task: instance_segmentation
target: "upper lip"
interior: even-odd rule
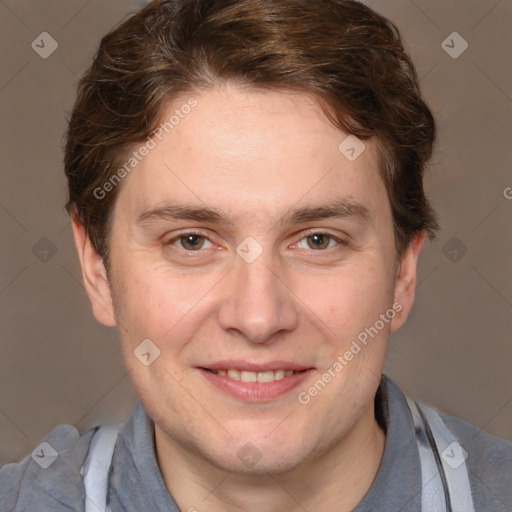
[[[311,369],[313,367],[288,361],[271,361],[258,363],[239,360],[227,360],[223,361],[217,361],[213,363],[206,363],[199,366],[198,367],[217,371],[222,370],[235,369],[245,371],[257,372],[283,370],[290,370],[299,371]]]

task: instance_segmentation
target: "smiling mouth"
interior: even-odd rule
[[[235,381],[247,383],[268,383],[281,380],[286,377],[290,377],[295,374],[302,373],[307,370],[302,370],[298,371],[281,369],[277,370],[257,371],[259,372],[234,369],[223,369],[215,370],[207,368],[201,368],[206,371]]]

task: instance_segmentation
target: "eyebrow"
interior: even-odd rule
[[[228,216],[212,208],[205,206],[198,206],[191,204],[166,203],[164,205],[144,211],[137,216],[136,224],[143,224],[161,220],[190,220],[231,225],[232,223]]]
[[[373,216],[368,208],[364,205],[346,198],[342,198],[325,205],[315,205],[293,208],[284,214],[278,222],[282,225],[303,223],[324,220],[331,218],[346,218],[362,223],[369,223],[373,220]],[[230,226],[234,223],[229,216],[213,208],[206,206],[190,204],[167,203],[161,206],[143,211],[137,217],[136,224],[145,224],[165,220],[163,221],[187,220],[221,224]]]
[[[285,214],[280,221],[281,224],[295,224],[307,222],[323,220],[331,218],[345,218],[352,219],[361,223],[369,223],[373,220],[373,216],[368,208],[363,204],[344,198],[336,200],[330,204],[315,206],[309,206],[298,208],[294,208]]]

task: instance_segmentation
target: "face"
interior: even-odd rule
[[[388,335],[402,324],[412,304],[416,257],[422,242],[411,245],[397,268],[391,211],[379,169],[375,141],[364,141],[365,149],[355,160],[338,148],[347,135],[332,126],[312,99],[300,93],[260,92],[225,86],[193,96],[197,104],[161,137],[123,181],[113,213],[110,260],[111,282],[107,283],[101,262],[74,228],[87,286],[97,319],[108,325],[118,324],[125,363],[138,396],[155,423],[157,442],[181,447],[228,471],[287,471],[341,443],[357,425],[373,421],[373,400],[382,371]],[[187,96],[173,102],[165,119],[191,99]]]

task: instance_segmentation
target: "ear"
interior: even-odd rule
[[[85,288],[91,302],[94,316],[101,323],[107,326],[116,326],[110,286],[103,260],[93,246],[82,224],[75,219],[72,219],[72,224],[74,239],[78,254],[82,270],[82,274]]]
[[[413,238],[401,257],[399,262],[395,279],[395,288],[394,301],[401,306],[401,310],[397,307],[396,311],[399,312],[393,319],[390,326],[392,332],[396,331],[404,324],[413,305],[415,297],[415,291],[417,279],[417,265],[418,257],[424,242],[426,232],[422,231]]]

